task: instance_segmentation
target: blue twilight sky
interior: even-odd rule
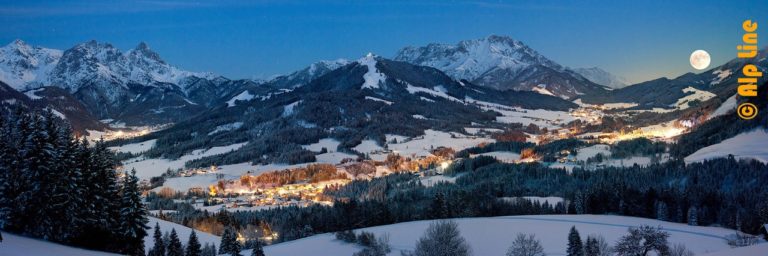
[[[714,67],[736,57],[735,47],[742,38],[741,22],[749,17],[759,23],[760,46],[765,46],[763,38],[768,38],[768,0],[739,1],[363,1],[174,1],[147,0],[143,1],[0,1],[0,45],[19,38],[33,45],[62,49],[93,39],[111,43],[124,51],[144,40],[169,63],[192,71],[210,71],[232,78],[255,78],[292,72],[318,60],[343,58],[356,59],[369,52],[392,58],[400,47],[411,45],[421,46],[431,42],[448,43],[484,37],[491,34],[506,35],[522,41],[554,61],[570,67],[588,67],[597,66],[635,82],[653,79],[663,76],[674,77],[693,70],[687,62],[692,50],[703,49],[711,53]]]

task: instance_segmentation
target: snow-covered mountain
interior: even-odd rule
[[[40,87],[47,81],[48,75],[57,64],[62,55],[62,51],[53,49],[31,46],[21,40],[15,40],[9,44],[0,48],[0,81],[4,82],[13,88],[20,91]]]
[[[433,43],[422,47],[405,47],[398,52],[394,60],[403,61],[418,65],[430,66],[443,71],[453,78],[466,80],[482,86],[503,90],[524,90],[542,92],[548,92],[564,98],[573,98],[579,95],[591,93],[603,92],[605,88],[586,79],[572,70],[566,68],[540,54],[521,42],[508,37],[492,35],[482,39],[460,41],[456,45],[440,44]]]
[[[613,89],[617,89],[625,87],[629,84],[625,78],[617,76],[602,69],[598,67],[594,67],[590,68],[578,68],[572,69],[577,73],[581,75],[591,81],[597,84],[603,85]]]
[[[327,73],[350,63],[351,61],[344,59],[336,59],[338,60],[328,61],[327,60],[316,62],[307,67],[287,75],[278,76],[268,81],[268,82],[272,87],[290,89],[298,87],[310,82],[312,80]]]
[[[207,106],[226,93],[217,88],[227,80],[210,73],[194,72],[182,70],[167,63],[145,43],[140,43],[137,47],[124,52],[108,43],[93,41],[84,42],[64,51],[31,46],[20,40],[16,40],[0,49],[0,81],[5,82],[18,91],[28,91],[48,86],[62,88],[87,107],[88,111],[100,119],[111,119],[129,124],[141,125],[174,122],[200,110],[200,105]]]

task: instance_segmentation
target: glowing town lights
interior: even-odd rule
[[[448,168],[450,164],[450,163],[451,162],[445,161],[441,163],[440,167],[444,170]]]

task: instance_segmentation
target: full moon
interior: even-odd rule
[[[692,67],[698,70],[702,70],[707,68],[710,64],[711,61],[710,56],[707,51],[701,50],[696,50],[691,54],[690,59],[690,63]]]

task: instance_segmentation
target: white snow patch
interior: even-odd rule
[[[363,154],[370,153],[383,150],[384,149],[380,146],[379,146],[377,142],[373,140],[363,140],[360,144],[352,148],[354,150]]]
[[[461,100],[451,96],[447,94],[444,87],[443,88],[443,91],[440,91],[432,89],[420,87],[417,87],[410,84],[406,84],[406,90],[411,94],[421,93],[425,93],[430,95],[447,99],[453,101],[463,103],[465,102]],[[438,86],[434,87],[437,88],[442,87],[442,86]]]
[[[220,132],[235,130],[240,128],[243,124],[243,122],[233,122],[235,123],[231,123],[217,126],[214,130],[208,133],[209,136]]]
[[[714,70],[712,74],[717,76],[718,77],[714,77],[710,83],[710,85],[715,85],[720,83],[732,75],[732,71],[730,70]]]
[[[148,140],[146,141],[128,144],[120,146],[112,147],[108,148],[110,149],[119,152],[135,154],[141,153],[146,151],[152,148],[156,143],[157,139],[151,139],[153,140]]]
[[[594,145],[587,147],[581,148],[577,150],[576,159],[578,161],[585,161],[589,158],[595,157],[598,154],[603,154],[606,158],[610,156],[611,154],[609,145],[599,144],[595,145]]]
[[[426,117],[422,115],[415,114],[411,116],[415,119],[428,120],[428,118],[426,118]]]
[[[324,147],[328,152],[332,152],[336,151],[337,148],[340,143],[338,140],[331,138],[324,138],[315,143],[307,145],[302,145],[303,148],[310,151],[317,152],[321,152]]]
[[[284,108],[284,110],[282,114],[282,117],[287,117],[293,115],[295,107],[303,101],[301,100],[285,105]]]
[[[689,102],[694,100],[705,101],[712,98],[716,96],[716,95],[712,93],[707,91],[699,90],[689,86],[689,87],[683,89],[683,92],[688,93],[693,93],[678,99],[676,103],[671,106],[681,110],[689,108]]]
[[[8,233],[3,231],[2,235],[4,239],[0,245],[0,250],[4,256],[42,256],[46,255],[69,256],[100,256],[119,255],[106,252],[88,250],[64,245],[39,239],[31,238]]]
[[[540,84],[537,86],[532,88],[533,91],[538,93],[541,94],[553,96],[555,96],[553,93],[546,89],[546,85],[544,84]]]
[[[37,95],[36,94],[36,93],[44,90],[46,88],[37,88],[39,89],[30,90],[23,93],[31,99],[34,100],[42,99],[42,97]]]
[[[255,96],[251,94],[250,93],[250,92],[246,90],[234,97],[228,101],[227,102],[228,107],[233,107],[236,105],[237,101],[247,101],[252,100]]]
[[[709,159],[724,157],[731,155],[738,159],[755,159],[764,163],[768,163],[768,147],[764,146],[768,144],[768,131],[759,128],[754,130],[740,134],[734,137],[725,140],[719,143],[705,147],[684,158],[686,163],[700,162]]]
[[[51,108],[48,108],[53,114],[62,119],[67,119],[65,115],[64,114],[60,112],[55,109]]]
[[[488,138],[476,138],[457,133],[450,133],[432,130],[425,130],[425,135],[407,140],[397,139],[398,143],[389,143],[387,147],[395,153],[405,156],[409,156],[413,155],[418,156],[426,156],[430,155],[430,151],[435,148],[443,146],[452,148],[457,151],[467,148],[475,146],[481,143],[490,143],[496,141]],[[387,141],[391,141],[388,136]]]
[[[392,105],[393,103],[393,102],[377,98],[369,96],[365,96],[365,99],[369,100],[376,101],[384,103],[388,105]]]
[[[370,52],[368,55],[358,60],[359,64],[367,66],[368,71],[364,74],[363,79],[364,77],[364,82],[361,88],[364,89],[368,88],[369,89],[375,89],[380,88],[380,84],[384,83],[386,79],[386,75],[380,72],[376,67],[377,62],[374,55]]]
[[[734,95],[730,97],[717,108],[712,114],[708,116],[708,120],[719,116],[724,115],[732,111],[735,111],[737,103],[737,94],[734,94]]]

